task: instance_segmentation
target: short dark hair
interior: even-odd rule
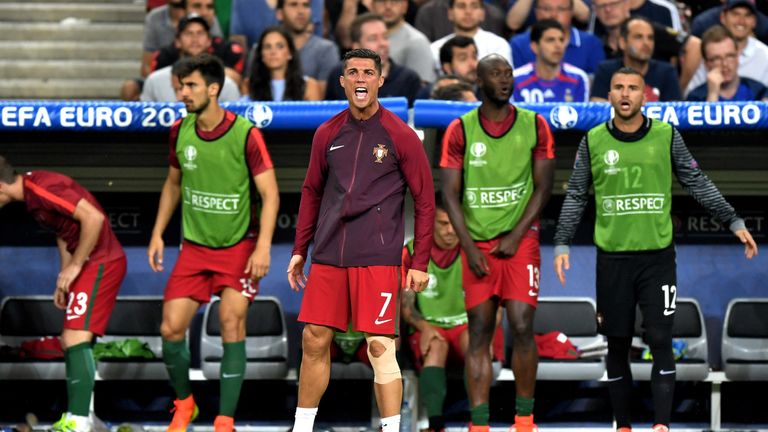
[[[639,21],[647,23],[653,30],[653,23],[648,19],[642,16],[632,16],[624,20],[620,25],[620,34],[621,38],[626,40],[628,38],[629,30],[629,24],[633,21]]]
[[[464,101],[464,93],[467,91],[472,92],[473,90],[472,86],[468,83],[464,82],[460,82],[442,86],[435,90],[431,95],[431,99],[441,100],[460,101]]]
[[[199,71],[208,87],[215,82],[219,85],[218,95],[220,95],[224,85],[225,79],[225,70],[222,61],[216,56],[207,53],[203,53],[196,56],[184,57],[178,60],[173,66],[171,71],[180,81],[194,73],[195,71]]]
[[[443,194],[440,192],[436,192],[435,195],[435,209],[438,210],[447,211],[443,198]]]
[[[362,31],[361,29],[364,24],[375,21],[380,21],[386,24],[384,19],[381,15],[374,13],[368,12],[357,16],[350,25],[349,33],[352,42],[360,42],[362,35]]]
[[[449,8],[453,8],[456,0],[449,0]],[[484,1],[485,0],[478,0],[482,8],[485,8]]]
[[[640,72],[630,67],[624,66],[623,66],[611,75],[611,79],[612,81],[613,77],[619,74],[630,75],[635,75],[641,77],[641,78],[645,83],[644,77]]]
[[[176,37],[179,37],[184,30],[192,23],[197,23],[204,27],[205,31],[210,35],[210,25],[206,19],[200,15],[196,13],[192,13],[180,19],[177,28]]]
[[[738,50],[738,44],[732,33],[725,27],[719,24],[711,27],[702,34],[701,39],[701,44],[700,46],[702,58],[706,60],[706,47],[708,44],[721,42],[724,40],[731,39]]]
[[[16,170],[6,158],[0,155],[0,182],[10,184],[14,183],[15,179],[18,174]]]
[[[539,43],[543,35],[547,30],[552,29],[557,29],[564,33],[565,31],[561,24],[557,21],[553,19],[546,19],[535,22],[531,27],[530,40],[533,42]]]
[[[461,48],[465,48],[471,45],[476,45],[475,41],[471,38],[466,36],[454,36],[445,42],[440,49],[439,56],[440,60],[440,64],[451,64],[453,57],[453,47]]]
[[[359,48],[357,49],[353,49],[349,51],[344,55],[343,60],[343,65],[344,69],[342,73],[346,70],[346,66],[349,59],[356,58],[371,59],[374,61],[377,72],[380,74],[382,73],[382,68],[381,57],[377,53],[372,50],[363,48]]]

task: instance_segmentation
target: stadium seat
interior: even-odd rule
[[[534,319],[534,333],[541,334],[556,331],[563,332],[577,348],[582,349],[605,345],[604,337],[598,334],[595,316],[596,310],[594,300],[588,297],[540,297]],[[596,357],[567,360],[540,358],[538,367],[537,380],[597,380],[601,378],[605,371],[604,357]],[[507,336],[507,362],[511,361],[511,346],[512,336],[508,331]]]
[[[708,342],[705,324],[701,308],[697,300],[693,298],[678,298],[676,302],[676,310],[672,332],[673,340],[683,341],[687,346],[687,352],[683,358],[676,360],[676,381],[698,381],[706,379],[710,370],[708,359]],[[652,361],[636,359],[631,362],[632,375],[635,380],[650,380],[652,365]],[[642,324],[642,315],[638,309],[636,313],[634,347],[648,348],[642,340],[643,329]]]
[[[63,327],[64,311],[57,308],[54,304],[51,296],[13,296],[4,298],[0,306],[0,345],[18,348],[22,342],[46,336],[60,336]],[[3,356],[0,360],[0,380],[63,380],[66,376],[64,359],[44,360],[19,360]]]
[[[722,338],[722,360],[726,377],[730,380],[747,381],[768,381],[768,298],[738,298],[730,301],[727,307]]]
[[[246,324],[246,379],[282,379],[286,377],[288,370],[288,346],[287,329],[282,306],[276,297],[260,296],[255,298],[249,309]],[[220,298],[214,298],[206,308],[203,320],[203,327],[201,333],[200,356],[203,375],[206,379],[218,380],[223,352],[219,316]]]
[[[107,380],[163,380],[168,378],[167,372],[162,359],[162,339],[160,334],[163,300],[162,296],[134,296],[130,297],[118,297],[114,308],[109,320],[104,336],[99,338],[97,342],[110,342],[134,338],[146,343],[155,355],[156,359],[138,359],[102,358],[98,363],[97,367],[100,377]]]

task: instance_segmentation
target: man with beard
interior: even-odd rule
[[[314,78],[320,85],[320,96],[325,94],[328,76],[331,70],[338,65],[340,57],[338,48],[332,41],[323,38],[313,33],[311,23],[312,12],[310,0],[277,0],[276,17],[291,34],[296,49],[299,54],[304,75]],[[250,58],[254,58],[253,54],[258,47],[254,44]]]
[[[529,432],[538,430],[533,421],[534,394],[538,357],[533,335],[533,319],[539,293],[540,256],[539,233],[540,229],[539,216],[551,194],[554,174],[554,140],[546,120],[539,114],[509,104],[514,85],[512,67],[504,57],[495,54],[484,57],[479,63],[477,83],[481,92],[482,102],[480,106],[452,122],[446,130],[440,163],[442,188],[445,206],[462,247],[462,274],[469,328],[469,346],[466,358],[466,373],[471,413],[470,432],[489,432],[489,390],[491,382],[491,364],[490,347],[496,320],[496,312],[500,304],[504,306],[514,338],[512,366],[516,382],[516,414],[513,432]]]
[[[620,25],[620,34],[619,45],[623,54],[622,58],[606,60],[599,65],[594,77],[594,81],[590,100],[597,102],[606,102],[609,91],[608,85],[614,72],[624,67],[628,67],[642,74],[644,80],[647,84],[644,88],[646,100],[651,101],[676,101],[682,99],[680,87],[675,69],[667,62],[652,59],[655,43],[655,37],[652,24],[646,19],[642,17],[630,17]]]
[[[646,102],[642,74],[629,68],[622,68],[612,75],[609,96],[615,115],[613,119],[591,129],[581,141],[556,230],[554,267],[559,280],[565,285],[565,270],[569,269],[569,246],[588,201],[590,185],[594,185],[596,216],[594,239],[597,248],[597,321],[599,331],[608,337],[607,376],[610,398],[619,432],[631,431],[630,411],[632,384],[629,356],[634,331],[635,311],[638,304],[644,318],[645,338],[653,357],[651,387],[654,403],[654,432],[665,432],[669,430],[675,380],[675,363],[672,348],[672,329],[677,295],[676,267],[672,220],[670,215],[672,172],[695,199],[727,226],[744,243],[747,260],[757,254],[757,246],[740,218],[693,159],[678,131],[667,123],[645,117],[640,110]]]
[[[155,272],[163,271],[164,244],[162,236],[179,202],[183,200],[182,209],[183,237],[182,250],[166,286],[161,327],[163,359],[176,395],[174,417],[167,431],[184,432],[199,412],[192,395],[189,376],[190,354],[185,338],[187,330],[200,305],[208,302],[214,293],[221,297],[220,313],[223,348],[221,370],[219,414],[214,421],[214,432],[233,432],[235,411],[245,373],[245,321],[249,305],[258,291],[258,282],[269,271],[271,242],[279,204],[278,189],[272,163],[261,134],[250,121],[222,108],[217,100],[224,81],[224,68],[220,60],[207,54],[181,59],[176,69],[181,86],[180,96],[189,115],[172,125],[170,136],[169,172],[163,187],[156,219],[147,253],[150,267]],[[253,185],[261,198],[261,210],[258,214],[252,194]]]
[[[207,53],[211,45],[210,28],[204,18],[198,15],[190,15],[179,22],[176,40],[176,44],[181,58],[192,57],[202,53]],[[173,71],[173,66],[166,66],[151,73],[145,81],[140,97],[140,101],[167,102],[174,102],[180,99],[178,92],[181,86]],[[234,101],[241,97],[235,81],[226,76],[222,91],[218,98],[219,101]]]
[[[427,274],[434,216],[434,191],[431,170],[421,142],[412,129],[398,117],[380,105],[377,94],[384,81],[381,56],[371,49],[354,49],[345,55],[340,83],[346,94],[349,107],[321,125],[313,138],[310,160],[303,186],[293,251],[287,271],[291,288],[296,291],[305,288],[298,320],[305,323],[302,338],[302,355],[294,432],[311,432],[321,399],[330,380],[330,346],[336,330],[344,332],[349,329],[364,333],[368,349],[367,353],[374,373],[374,389],[381,420],[381,432],[399,432],[402,395],[402,377],[396,357],[395,339],[398,333],[401,283],[400,273],[402,247],[404,239],[404,200],[407,187],[414,200],[414,255],[402,286],[419,292],[425,288],[429,279]],[[310,278],[305,277],[304,266],[310,243],[314,239]]]
[[[431,83],[435,81],[436,75],[431,57],[430,42],[426,36],[406,21],[406,14],[410,3],[406,0],[372,0],[372,11],[382,16],[387,26],[390,45],[389,55],[394,61],[415,71],[424,83]]]

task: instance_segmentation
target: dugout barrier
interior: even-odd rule
[[[162,182],[167,171],[167,129],[182,113],[182,104],[92,102],[51,102],[5,101],[0,102],[0,131],[4,132],[1,153],[7,156],[21,169],[53,169],[67,173],[94,191],[109,213],[112,223],[129,256],[129,275],[122,293],[130,295],[159,295],[164,285],[164,276],[146,272],[145,248]],[[761,102],[749,103],[674,103],[648,104],[647,115],[672,123],[680,130],[698,161],[744,216],[759,243],[764,243],[766,230],[765,198],[768,194],[768,151],[763,134],[768,128],[768,106]],[[709,362],[718,367],[722,315],[731,297],[757,297],[768,274],[764,261],[748,268],[726,228],[711,221],[695,202],[676,189],[672,213],[681,212],[676,221],[680,286],[699,298],[709,334]],[[345,102],[287,103],[233,103],[226,106],[261,126],[278,172],[281,191],[281,212],[274,249],[274,268],[286,266],[291,248],[278,243],[291,242],[298,204],[298,194],[307,164],[311,138],[318,124],[347,106]],[[47,245],[54,251],[52,240],[33,227],[35,223],[9,207],[0,212],[0,283],[0,297],[23,293],[50,294],[45,282],[55,271],[45,264],[56,255],[36,246]],[[607,103],[522,105],[543,115],[554,129],[558,155],[555,193],[542,221],[542,263],[550,263],[551,237],[575,150],[585,130],[611,117]],[[423,131],[425,147],[435,163],[438,159],[442,130],[452,119],[478,105],[468,103],[419,100],[409,113],[405,99],[384,100],[382,104]],[[593,296],[594,258],[590,232],[581,232],[575,244],[568,291],[559,291],[550,271],[542,271],[542,286],[555,295]],[[289,294],[281,271],[263,280],[262,293],[279,297],[286,312],[291,349],[297,344],[295,320],[301,297]],[[178,220],[168,226],[169,245],[178,244]],[[706,380],[719,383],[721,373],[713,371]],[[14,280],[23,271],[28,284]],[[169,250],[169,268],[175,257]],[[36,266],[28,273],[25,266]]]

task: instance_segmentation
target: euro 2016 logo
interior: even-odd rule
[[[193,170],[197,168],[197,165],[193,162],[197,156],[197,151],[195,147],[191,145],[188,145],[184,148],[183,153],[186,160],[183,166],[189,170]]]
[[[471,206],[475,205],[477,200],[477,196],[475,192],[473,191],[466,191],[465,194],[465,199],[468,205]]]
[[[613,199],[607,198],[603,199],[602,206],[604,213],[610,215],[615,213],[615,203]]]
[[[273,112],[269,106],[265,104],[260,103],[256,103],[250,105],[245,112],[245,117],[254,123],[257,128],[264,128],[268,126],[272,122],[273,118]]]
[[[605,169],[605,173],[611,175],[619,173],[619,169],[615,166],[618,162],[620,158],[618,151],[611,149],[604,154],[603,160],[608,167]]]
[[[571,129],[577,125],[579,116],[575,108],[568,105],[558,105],[551,110],[549,118],[552,125],[559,129]]]

